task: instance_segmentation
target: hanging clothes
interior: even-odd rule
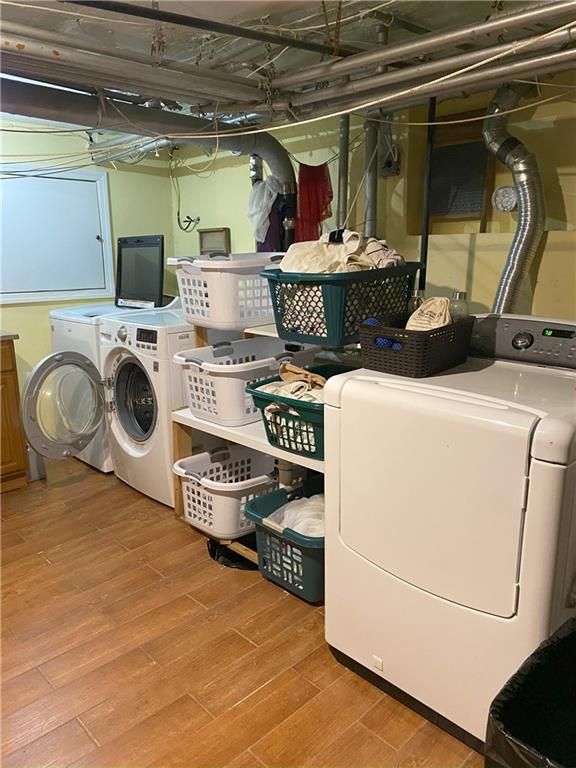
[[[295,235],[296,242],[317,240],[321,233],[321,222],[331,216],[331,203],[333,196],[331,181],[327,164],[315,166],[300,164],[298,180],[298,208]]]
[[[253,184],[250,193],[247,214],[252,223],[255,240],[258,242],[264,242],[269,225],[269,216],[275,201],[280,191],[281,185],[278,179],[274,176],[270,175],[263,181],[258,181]]]
[[[286,204],[279,195],[275,200],[269,215],[267,232],[264,241],[256,243],[258,252],[277,252],[283,250],[283,220],[285,216],[285,212]]]

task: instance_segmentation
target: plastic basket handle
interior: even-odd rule
[[[284,254],[276,254],[270,258],[270,262],[273,263],[277,263],[281,261],[284,257]]]
[[[212,463],[222,459],[230,459],[230,449],[226,446],[219,446],[208,451]]]
[[[278,354],[274,356],[274,360],[278,361],[278,362],[291,360],[293,358],[295,353],[293,352],[288,351],[284,351],[284,352]]]
[[[224,355],[233,353],[233,347],[231,341],[221,341],[211,345],[216,357],[216,352],[220,356],[224,356]]]
[[[267,527],[277,532],[282,533],[283,533],[284,529],[282,526],[274,521],[272,521],[267,518],[263,518],[261,521],[262,524]]]
[[[200,473],[189,471],[191,470],[185,470],[184,474],[188,477],[194,478],[197,482],[201,483],[203,477]]]
[[[200,369],[202,369],[203,365],[203,361],[197,358],[188,356],[182,356],[181,360],[182,358],[186,363],[190,363],[195,365]]]
[[[210,252],[208,255],[208,259],[211,260],[230,260],[230,254],[226,252],[222,251],[217,251],[215,252]]]
[[[194,257],[179,257],[175,258],[169,258],[167,261],[168,265],[176,265],[182,263],[192,263],[196,260],[195,259]]]

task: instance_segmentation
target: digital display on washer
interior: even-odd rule
[[[137,328],[136,337],[137,341],[149,344],[157,344],[157,331],[155,330],[141,328]]]
[[[569,330],[554,328],[544,328],[542,332],[542,336],[551,337],[571,339],[575,337],[575,332]]]

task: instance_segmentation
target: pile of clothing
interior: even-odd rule
[[[333,273],[350,272],[401,266],[405,263],[404,258],[395,250],[388,247],[385,242],[372,238],[364,238],[358,233],[346,229],[324,234],[316,241],[297,242],[291,245],[279,265],[280,269],[285,272],[316,273],[329,274]]]
[[[299,242],[291,245],[279,265],[280,270],[287,273],[328,274],[356,272],[402,266],[405,262],[404,258],[396,251],[375,238],[363,238],[359,233],[348,230],[338,230],[323,235],[316,241]],[[326,336],[328,332],[322,285],[303,283],[283,285],[279,299],[284,329],[307,335]]]
[[[303,535],[313,537],[325,537],[325,522],[324,511],[325,503],[324,494],[318,494],[307,498],[303,498],[289,502],[273,512],[267,519],[277,524],[283,529],[288,528]]]
[[[302,401],[324,403],[324,388],[326,381],[324,377],[289,363],[283,363],[279,369],[280,380],[259,386],[258,390],[267,393]],[[272,409],[276,406],[272,405],[265,410]]]

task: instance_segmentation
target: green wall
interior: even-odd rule
[[[107,170],[111,220],[113,250],[118,237],[140,234],[164,234],[166,238],[166,253],[168,257],[173,254],[172,204],[169,179],[166,160],[162,159],[135,165],[117,164],[117,169],[111,168]],[[16,332],[21,336],[15,345],[21,386],[29,371],[39,360],[50,352],[49,310],[58,306],[70,306],[80,303],[97,303],[97,299],[81,302],[77,301],[7,304],[0,307],[0,325],[3,330]],[[87,144],[85,135],[44,133],[40,134],[3,132],[2,137],[1,154],[8,155],[23,154],[31,157],[21,158],[22,162],[33,162],[33,153],[39,152],[61,156],[85,151]],[[2,127],[12,128],[50,130],[46,125],[35,125],[29,122],[2,121]],[[176,292],[176,282],[172,270],[166,270],[166,292]],[[22,254],[2,254],[2,258],[21,258]]]
[[[560,99],[510,116],[510,129],[537,155],[543,179],[547,214],[544,248],[534,264],[520,310],[543,316],[571,319],[576,318],[576,109],[570,93]],[[490,211],[486,233],[479,233],[477,220],[436,224],[430,239],[428,278],[431,292],[445,294],[453,289],[468,290],[473,311],[486,311],[491,305],[516,226],[517,216]],[[210,156],[192,146],[176,151],[176,157],[187,164],[174,171],[181,187],[181,215],[200,216],[200,228],[230,226],[233,252],[250,251],[255,247],[250,223],[246,215],[250,186],[247,156],[237,157],[220,151],[212,164]],[[166,155],[137,165],[120,164],[108,172],[113,241],[122,235],[165,233],[167,255],[198,255],[198,234],[180,232],[176,222],[176,194],[170,180]],[[379,234],[411,260],[417,259],[425,127],[395,125],[394,138],[401,150],[402,175],[382,181],[379,186]],[[34,364],[50,351],[48,313],[55,304],[32,304],[6,305],[1,310],[1,328],[21,334],[16,346],[21,380]],[[275,134],[297,160],[311,165],[328,161],[338,152],[338,119],[329,119],[300,128],[288,128]],[[1,136],[3,153],[69,153],[86,149],[86,137],[73,135],[5,133]],[[481,94],[469,99],[440,103],[441,116],[485,107],[492,94]],[[351,151],[350,174],[350,199],[356,193],[364,171],[364,153],[360,136],[358,146]],[[350,215],[349,226],[362,229],[364,202],[362,188]],[[402,122],[419,122],[426,116],[422,107],[400,113],[395,117]],[[496,163],[495,185],[511,183],[508,171],[500,163]],[[576,85],[576,76],[572,72],[549,81],[555,85]],[[329,164],[334,194],[333,213],[336,209],[337,161]],[[351,139],[360,133],[362,120],[352,117]],[[563,92],[543,85],[540,98]],[[167,271],[166,290],[176,289],[173,274]],[[325,223],[328,230],[334,226],[334,216]]]

